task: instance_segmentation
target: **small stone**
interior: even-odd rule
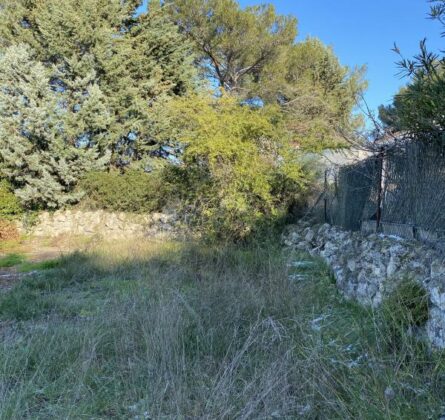
[[[386,276],[389,278],[393,276],[396,272],[398,268],[398,263],[395,257],[393,256],[391,256],[390,260],[387,266],[386,272]]]
[[[301,250],[309,250],[311,248],[309,244],[308,243],[303,241],[304,242],[300,242],[296,245],[296,249]]]
[[[347,265],[348,269],[352,272],[355,272],[357,268],[357,264],[355,260],[351,259],[349,261],[348,259]]]
[[[443,261],[439,260],[434,260],[431,264],[431,276],[432,278],[440,276],[445,275],[445,265]]]
[[[432,283],[431,282],[429,286],[430,296],[431,302],[436,306],[442,310],[445,310],[445,277],[438,280],[437,280]]]
[[[384,395],[387,400],[391,400],[395,398],[395,393],[394,389],[390,386],[386,388],[384,392]]]
[[[315,237],[315,232],[312,230],[308,230],[307,234],[306,232],[305,238],[304,238],[306,242],[312,242]]]
[[[289,240],[293,243],[296,243],[300,241],[301,239],[301,235],[296,232],[292,232],[289,236]]]

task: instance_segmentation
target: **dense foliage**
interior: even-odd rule
[[[351,114],[359,94],[367,85],[362,79],[363,69],[350,69],[341,65],[332,50],[316,39],[310,39],[296,43],[297,23],[296,18],[277,15],[272,5],[249,7],[242,9],[236,0],[170,0],[170,10],[182,32],[188,36],[195,47],[202,75],[247,103],[257,104],[279,104],[287,118],[287,128],[292,132],[295,144],[311,151],[345,145],[345,140],[361,122]]]
[[[360,70],[351,70],[341,65],[332,50],[314,38],[296,43],[297,19],[279,15],[271,5],[242,8],[236,0],[194,0],[148,1],[148,11],[140,12],[138,0],[51,0],[45,1],[5,0],[0,7],[0,164],[0,175],[12,184],[15,194],[27,209],[58,208],[76,203],[84,197],[86,205],[114,210],[151,211],[173,200],[193,220],[205,227],[208,233],[238,238],[246,236],[258,225],[274,219],[302,197],[310,182],[313,170],[302,164],[302,154],[345,145],[344,138],[351,135],[359,122],[352,113],[358,94],[364,87]]]
[[[278,215],[304,189],[308,177],[295,149],[290,146],[290,138],[283,122],[283,117],[278,107],[270,106],[254,108],[240,105],[235,97],[225,94],[219,98],[209,95],[196,96],[177,101],[174,105],[173,112],[183,129],[180,135],[180,140],[188,145],[184,154],[184,165],[176,172],[182,174],[174,184],[184,185],[184,200],[193,208],[201,224],[207,226],[208,233],[220,234],[225,233],[241,238],[251,232],[253,228],[264,221]]]
[[[413,59],[405,59],[396,45],[394,50],[402,57],[399,65],[404,75],[409,77],[409,82],[395,97],[393,103],[388,106],[380,106],[379,111],[379,116],[385,128],[398,132],[402,132],[406,135],[415,137],[428,141],[445,141],[445,59],[444,53],[437,54],[428,50],[425,39],[420,44],[420,51]],[[445,0],[433,0],[431,5],[430,16],[441,23],[442,27],[445,28]]]
[[[110,165],[121,166],[141,156],[146,150],[156,146],[156,132],[163,126],[162,107],[169,98],[187,90],[193,79],[192,55],[187,43],[157,3],[152,1],[149,13],[134,17],[138,1],[68,0],[51,0],[43,2],[15,0],[3,2],[0,12],[1,22],[0,35],[1,58],[0,63],[0,136],[2,143],[0,158],[1,175],[8,178],[16,189],[16,194],[28,208],[44,207],[55,208],[78,201],[81,196],[73,191],[78,181],[86,172]]]
[[[14,194],[10,184],[5,180],[0,180],[0,218],[7,218],[14,217],[20,214],[23,210],[17,198]]]
[[[82,179],[79,186],[81,190],[85,191],[85,197],[83,201],[84,206],[95,209],[104,209],[113,211],[138,212],[148,212],[160,210],[165,202],[165,196],[162,192],[166,193],[165,188],[161,181],[160,177],[156,177],[137,170],[130,170],[122,174],[118,171],[102,172],[90,172]]]
[[[98,169],[105,163],[103,158],[99,158],[96,148],[83,150],[67,143],[63,133],[64,118],[56,94],[50,87],[50,76],[42,64],[34,60],[32,51],[28,47],[22,44],[15,47],[8,47],[0,58],[0,136],[2,143],[0,150],[0,165],[1,175],[12,181],[17,196],[26,207],[33,208],[47,207],[54,208],[79,201],[80,196],[73,191],[77,180],[81,174],[89,170]]]
[[[170,11],[179,27],[193,42],[197,51],[200,66],[203,74],[217,82],[220,87],[245,97],[249,96],[262,77],[266,66],[275,63],[287,48],[292,45],[297,34],[296,18],[277,15],[272,5],[255,6],[242,9],[236,0],[174,0],[168,2]]]

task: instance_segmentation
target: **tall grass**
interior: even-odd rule
[[[303,255],[287,255],[276,244],[242,247],[202,246],[198,244],[142,242],[136,243],[100,244],[89,250],[66,257],[53,269],[25,278],[20,285],[0,298],[0,419],[116,418],[164,419],[351,418],[436,418],[444,411],[445,373],[441,356],[432,354],[409,335],[400,338],[396,349],[388,334],[389,314],[373,313],[346,302],[338,295],[329,273],[322,264]],[[301,259],[295,268],[288,264]]]

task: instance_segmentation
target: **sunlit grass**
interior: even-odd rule
[[[25,257],[24,256],[20,254],[12,253],[13,254],[8,254],[2,257],[0,257],[0,268],[9,268],[20,264],[25,261]]]
[[[39,271],[52,269],[58,267],[62,260],[58,259],[52,259],[50,260],[46,260],[37,262],[33,262],[27,261],[20,263],[21,264],[17,266],[19,272],[25,273],[35,271]]]

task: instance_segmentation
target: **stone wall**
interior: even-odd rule
[[[381,303],[385,295],[392,291],[404,279],[410,278],[419,282],[425,287],[430,299],[430,317],[426,326],[428,337],[434,347],[445,348],[445,258],[441,253],[416,241],[392,236],[377,234],[364,235],[358,232],[349,232],[336,227],[325,224],[324,225],[310,226],[301,225],[289,226],[283,236],[285,245],[309,252],[312,256],[320,256],[331,268],[335,277],[338,287],[345,297],[355,300],[364,305],[377,306]]]
[[[97,211],[63,210],[52,213],[44,212],[40,214],[37,221],[31,228],[27,228],[21,223],[18,227],[21,233],[26,233],[36,237],[56,237],[61,235],[84,236],[101,236],[107,239],[145,237],[167,236],[174,233],[176,224],[176,217],[172,214],[155,213],[146,215],[139,215],[124,213],[112,213],[99,210]]]

